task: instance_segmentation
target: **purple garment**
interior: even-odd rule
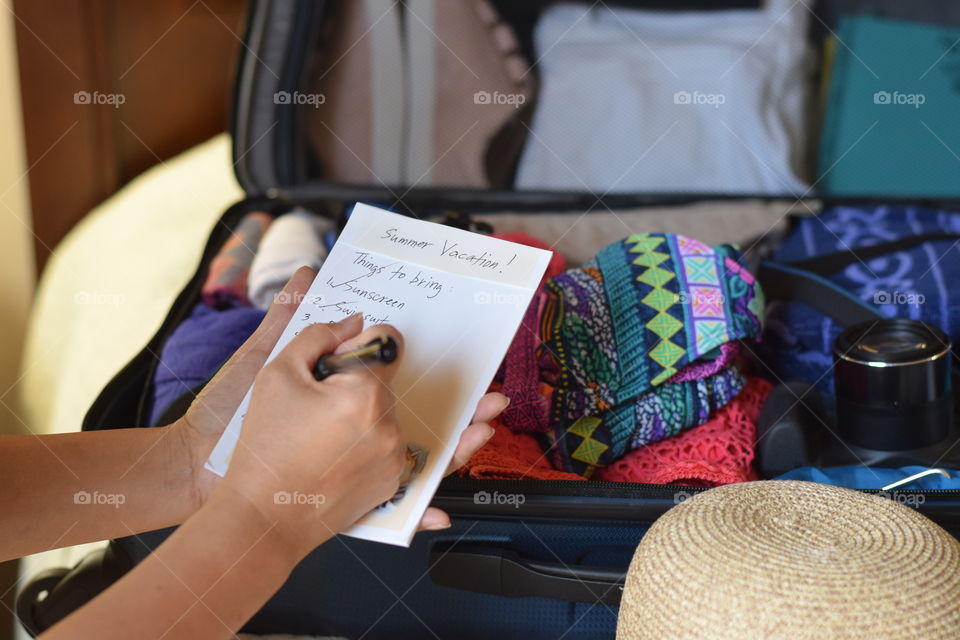
[[[733,364],[740,354],[741,348],[739,342],[728,342],[719,346],[716,358],[704,357],[686,366],[671,377],[667,382],[672,383],[684,382],[703,379],[713,375]]]
[[[242,307],[217,311],[200,302],[194,308],[191,314],[170,336],[160,353],[160,361],[155,375],[150,420],[153,425],[167,408],[178,398],[208,380],[220,367],[253,333],[265,316],[264,311],[251,307]]]

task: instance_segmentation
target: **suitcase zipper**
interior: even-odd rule
[[[441,486],[432,504],[457,515],[471,517],[491,517],[617,520],[649,523],[677,504],[707,489],[703,487],[596,481],[534,480],[481,480],[469,478],[447,478]],[[862,489],[863,493],[881,495],[912,508],[948,529],[960,530],[960,490],[947,489],[882,491],[877,489]]]

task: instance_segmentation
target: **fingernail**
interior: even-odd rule
[[[491,440],[492,438],[496,433],[496,431],[494,427],[490,426],[488,435],[486,436],[484,440],[484,444],[485,444]]]
[[[505,397],[505,401],[502,406],[498,412],[498,416],[500,414],[508,408],[512,401],[510,397],[508,396],[503,396]]]
[[[439,531],[448,529],[452,527],[452,523],[448,523],[444,524],[439,524],[441,523],[431,525],[426,528],[429,531]]]

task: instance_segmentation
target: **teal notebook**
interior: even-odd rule
[[[845,16],[839,21],[836,32],[838,38],[818,156],[818,180],[814,190],[823,195],[866,196],[960,197],[960,29],[860,16]]]

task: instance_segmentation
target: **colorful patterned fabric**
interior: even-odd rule
[[[708,377],[733,364],[741,353],[742,349],[739,342],[728,342],[719,346],[715,353],[715,358],[708,354],[690,364],[672,377],[666,382],[671,383],[690,381]]]
[[[728,245],[712,247],[687,237],[665,234],[637,234],[605,248],[591,262],[550,279],[532,303],[502,368],[503,391],[514,400],[502,416],[504,424],[518,431],[549,431],[558,467],[587,476],[636,447],[666,438],[705,421],[711,412],[723,405],[743,387],[743,377],[731,365],[736,347],[726,346],[734,340],[756,338],[761,331],[762,294],[753,276],[741,265],[739,251]],[[553,388],[548,398],[542,391],[542,382]],[[684,378],[672,378],[693,364]]]
[[[553,461],[556,468],[590,477],[597,468],[606,466],[629,452],[648,444],[662,441],[678,434],[684,430],[706,423],[712,414],[726,405],[744,388],[745,380],[737,366],[726,368],[704,379],[660,385],[632,402],[626,402],[603,413],[602,417],[584,415],[567,428],[557,424],[547,436],[547,442],[553,453]]]

